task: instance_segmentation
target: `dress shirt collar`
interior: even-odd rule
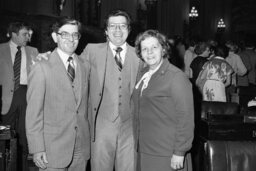
[[[121,47],[122,48],[122,52],[121,50],[120,55],[122,59],[122,64],[125,59],[125,55],[127,51],[127,43],[124,43],[124,44],[120,46],[116,46],[111,42],[109,42],[109,45],[111,50],[113,54],[113,56],[115,56],[117,47]]]
[[[64,64],[66,69],[67,69],[68,64],[67,60],[68,62],[68,59],[70,56],[74,58],[72,59],[74,59],[75,53],[74,53],[71,55],[69,55],[61,50],[62,49],[57,48],[57,52],[59,55]],[[76,64],[75,60],[73,60],[73,62],[76,68]]]

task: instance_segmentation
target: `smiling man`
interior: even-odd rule
[[[53,26],[52,38],[58,47],[50,54],[49,59],[40,61],[35,64],[29,76],[29,80],[27,96],[28,103],[26,119],[26,128],[29,148],[29,152],[33,155],[33,160],[39,170],[54,171],[84,171],[86,167],[90,154],[90,144],[89,125],[87,117],[88,77],[88,67],[81,64],[75,53],[80,37],[80,23],[72,18],[64,17],[58,20]]]
[[[89,113],[89,118],[92,141],[91,144],[92,152],[91,159],[91,167],[92,171],[113,171],[113,167],[117,171],[135,171],[135,156],[133,130],[131,96],[135,84],[139,63],[139,59],[136,55],[134,48],[127,44],[126,40],[130,31],[130,17],[126,12],[119,10],[111,12],[107,17],[105,23],[105,33],[107,38],[107,42],[98,44],[88,44],[84,51],[80,56],[84,61],[85,64],[89,64],[90,68]]]

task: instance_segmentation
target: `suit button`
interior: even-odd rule
[[[123,103],[119,103],[119,106],[123,105],[121,104]]]
[[[75,126],[74,128],[76,131],[77,127],[77,126]]]
[[[95,111],[98,109],[94,108],[94,112]]]
[[[123,86],[119,86],[119,89],[123,88],[121,87]]]
[[[80,112],[76,111],[77,114]]]
[[[100,98],[102,95],[100,92],[99,94]]]
[[[122,80],[120,76],[119,79],[120,80]]]
[[[14,91],[15,90],[11,90],[12,94]]]

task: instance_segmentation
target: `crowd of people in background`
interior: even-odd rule
[[[195,87],[194,90],[194,95],[198,96],[197,98],[207,101],[237,102],[242,106],[246,106],[249,100],[253,98],[253,97],[244,96],[238,99],[239,93],[245,93],[248,88],[255,90],[256,88],[256,76],[255,72],[256,68],[256,48],[251,41],[239,41],[227,40],[226,42],[222,43],[212,40],[205,41],[189,40],[187,44],[181,37],[169,38],[169,40],[172,47],[172,54],[169,61],[185,72]],[[218,91],[221,85],[222,94],[220,99],[217,94],[214,95],[213,91]],[[218,64],[213,64],[213,61],[220,60],[220,56],[224,62]],[[213,82],[220,85],[210,88],[208,87],[209,85],[213,86]]]
[[[61,170],[78,171],[85,170],[89,158],[92,171],[121,171],[180,170],[189,171],[193,169],[190,151],[192,147],[195,126],[194,115],[199,112],[196,107],[203,101],[237,102],[237,94],[246,92],[248,88],[256,89],[256,50],[252,43],[242,41],[238,42],[230,41],[221,44],[213,40],[205,41],[192,40],[185,42],[181,37],[169,38],[156,30],[147,30],[137,36],[134,48],[126,42],[131,29],[131,18],[125,11],[115,10],[108,14],[106,18],[104,31],[106,36],[106,43],[88,44],[80,55],[74,54],[81,37],[79,21],[68,17],[62,17],[53,24],[51,36],[56,44],[56,48],[52,53],[38,55],[37,49],[26,45],[31,39],[33,31],[30,27],[21,22],[11,23],[7,35],[11,40],[0,45],[0,84],[2,88],[2,97],[1,124],[7,124],[16,130],[19,144],[20,167],[24,171],[28,170],[26,159],[31,152],[35,165],[41,170]],[[239,103],[244,106],[253,97],[244,96]]]

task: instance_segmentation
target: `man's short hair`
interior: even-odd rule
[[[58,33],[59,29],[63,26],[68,24],[72,25],[76,25],[78,26],[78,30],[80,33],[81,29],[81,24],[78,20],[74,20],[76,19],[69,17],[66,16],[58,18],[56,22],[53,24],[52,28],[52,32]]]
[[[121,10],[117,9],[119,10],[114,10],[109,13],[106,17],[105,19],[104,26],[105,30],[107,29],[110,16],[111,17],[122,16],[126,18],[128,29],[130,31],[131,18],[129,14],[125,11],[123,10]]]
[[[7,32],[8,37],[11,37],[12,35],[12,33],[14,33],[18,34],[20,30],[25,28],[25,29],[29,30],[31,28],[29,24],[25,22],[13,22],[9,24]]]

